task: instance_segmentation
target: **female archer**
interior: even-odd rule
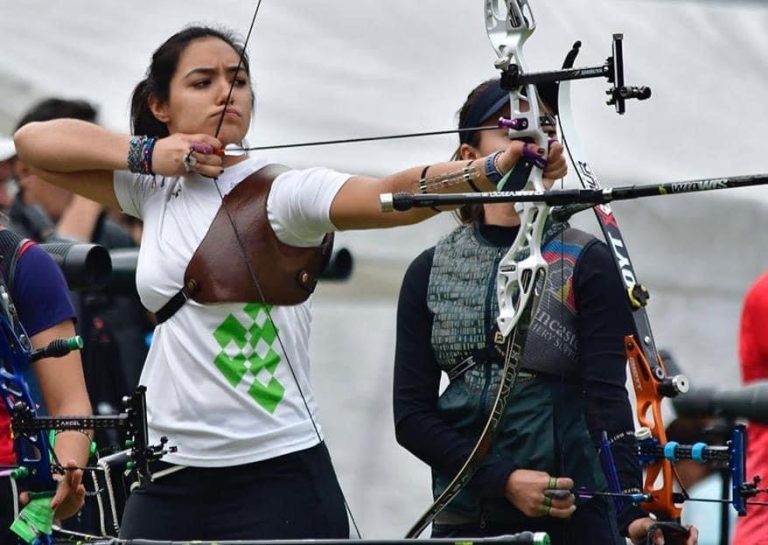
[[[345,538],[349,533],[343,498],[316,420],[317,407],[309,380],[308,341],[310,317],[307,300],[330,243],[327,233],[338,230],[386,227],[414,223],[435,215],[430,209],[395,215],[380,212],[379,194],[423,189],[436,178],[444,180],[444,191],[492,190],[491,180],[509,171],[525,152],[521,143],[513,142],[489,161],[457,161],[416,167],[378,179],[313,168],[305,170],[276,169],[261,157],[221,155],[223,147],[240,144],[249,129],[254,99],[246,53],[228,32],[206,27],[189,27],[170,37],[155,52],[145,78],[135,88],[132,101],[132,135],[114,133],[90,124],[69,120],[28,124],[14,135],[20,158],[43,178],[145,221],[136,280],[143,305],[157,314],[159,322],[140,382],[147,387],[150,442],[165,436],[178,448],[155,467],[155,478],[130,495],[120,537],[169,540],[216,539]],[[557,176],[564,168],[561,146],[537,152],[549,160],[548,175]]]
[[[593,494],[592,500],[576,499],[576,490],[609,491],[596,445],[605,431],[610,441],[619,484],[624,491],[638,491],[642,485],[640,468],[635,457],[632,412],[626,389],[625,336],[635,332],[630,308],[608,247],[589,234],[551,220],[545,228],[542,252],[550,267],[545,289],[529,327],[514,387],[492,448],[469,483],[434,520],[432,537],[458,538],[505,535],[526,531],[547,531],[554,544],[624,543],[624,535],[637,544],[645,541],[655,521],[634,505],[625,503],[616,510],[613,499]],[[397,441],[432,468],[433,490],[436,499],[467,460],[486,421],[499,384],[504,359],[510,356],[498,344],[496,278],[500,259],[514,243],[522,222],[513,204],[466,205],[457,211],[462,224],[412,262],[403,279],[398,308],[394,385],[394,413]],[[496,79],[479,84],[469,95],[459,114],[459,128],[484,126],[510,114],[509,94]],[[493,131],[462,132],[454,160],[477,160],[504,149],[510,143],[506,128]],[[565,169],[544,171],[544,183],[549,188]],[[451,381],[441,394],[440,383],[443,371]],[[664,542],[658,530],[652,530],[652,543]],[[545,126],[554,138],[554,122],[550,116]],[[692,545],[697,537],[695,528],[687,541]]]

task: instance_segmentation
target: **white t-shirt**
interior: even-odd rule
[[[200,304],[190,299],[168,320],[156,328],[140,383],[146,385],[150,439],[154,445],[163,435],[179,450],[163,458],[169,463],[194,466],[216,467],[251,463],[314,446],[320,440],[312,422],[317,422],[315,398],[309,380],[308,340],[310,329],[310,303],[269,308],[257,303]],[[114,190],[123,211],[145,221],[137,271],[137,290],[144,306],[155,313],[181,288],[186,266],[204,237],[222,202],[213,181],[198,175],[171,178],[146,176],[119,170],[114,176]],[[274,182],[267,203],[269,221],[282,242],[296,246],[318,246],[324,234],[335,229],[330,220],[330,203],[350,175],[319,168],[282,173]],[[249,158],[227,169],[217,181],[223,195],[228,193],[236,184],[268,163],[264,159]],[[298,390],[296,380],[306,400],[307,408]]]

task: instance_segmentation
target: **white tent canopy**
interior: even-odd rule
[[[760,126],[768,119],[768,34],[768,9],[758,2],[679,2],[643,0],[530,0],[539,28],[526,47],[531,70],[556,69],[575,40],[584,42],[577,66],[601,65],[609,54],[613,32],[624,33],[627,83],[653,87],[651,101],[630,103],[623,118],[604,105],[606,82],[593,80],[574,83],[574,109],[587,153],[604,186],[768,172]],[[445,129],[455,126],[455,113],[474,84],[494,75],[493,52],[485,35],[482,0],[279,0],[264,0],[249,47],[257,94],[257,109],[249,139],[252,146]],[[323,422],[348,498],[367,538],[400,536],[429,500],[427,469],[393,443],[390,396],[395,301],[405,264],[449,228],[450,220],[442,218],[422,226],[383,232],[341,234],[340,242],[352,248],[360,268],[351,284],[322,286],[316,298],[315,331],[312,347]],[[736,342],[740,301],[750,282],[766,268],[766,192],[762,187],[736,191],[634,201],[614,206],[640,278],[653,294],[649,311],[659,345],[671,348],[695,385],[736,385],[739,381]],[[154,50],[164,38],[190,22],[223,24],[245,35],[256,2],[180,0],[122,3],[87,0],[0,0],[0,132],[9,133],[22,111],[39,98],[53,95],[88,99],[99,105],[104,125],[126,131],[129,96]],[[352,172],[380,174],[449,157],[456,140],[450,136],[394,142],[301,148],[269,153],[277,160],[296,166],[325,165]],[[594,221],[585,215],[584,224],[594,229]]]

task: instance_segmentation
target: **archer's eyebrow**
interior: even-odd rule
[[[191,76],[202,75],[210,76],[215,74],[219,69],[212,67],[198,67],[192,69],[184,75],[184,79],[191,77]],[[227,67],[226,72],[232,74],[242,73],[248,75],[243,66],[234,65]]]

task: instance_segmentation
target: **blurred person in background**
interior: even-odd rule
[[[73,296],[78,316],[78,332],[84,339],[83,361],[86,380],[92,404],[97,414],[115,414],[121,410],[120,402],[123,396],[130,395],[138,384],[139,377],[148,348],[145,340],[151,326],[136,294],[117,294],[108,290],[82,290]],[[23,161],[16,159],[14,168],[20,191],[11,209],[11,229],[40,242],[74,241],[96,243],[108,249],[135,248],[137,244],[125,228],[111,218],[108,209],[102,205],[47,182],[32,172]],[[37,103],[23,115],[17,124],[18,129],[32,122],[68,118],[97,123],[97,109],[87,101],[56,98],[48,98]],[[98,432],[97,441],[102,448],[117,447],[122,443],[116,433],[112,430]]]
[[[749,289],[744,300],[741,317],[739,339],[739,350],[742,380],[744,384],[768,379],[768,272],[759,277]],[[768,478],[768,425],[749,422],[747,428],[747,475],[760,475]],[[740,545],[768,545],[768,508],[758,506],[749,510],[745,517],[738,517],[734,542]]]

